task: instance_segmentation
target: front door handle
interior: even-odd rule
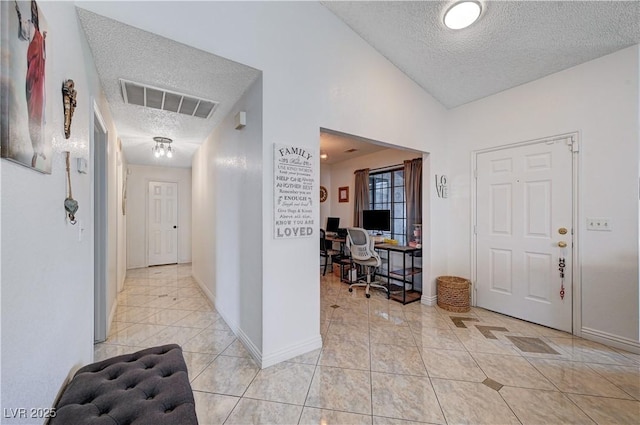
[[[563,248],[567,247],[567,243],[563,241],[559,241],[558,243],[558,247]]]

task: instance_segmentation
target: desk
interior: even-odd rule
[[[340,267],[340,281],[348,283],[356,283],[351,281],[350,271],[353,267],[353,263],[350,256],[346,256],[344,248],[346,243],[346,237],[342,237],[335,235],[326,235],[325,238],[327,241],[340,243],[340,254],[337,259]],[[347,273],[345,273],[345,266],[347,269]]]
[[[380,250],[387,251],[386,259],[387,261],[387,274],[377,273],[379,276],[387,278],[388,297],[405,304],[419,300],[421,297],[421,292],[414,289],[414,276],[422,272],[421,268],[415,267],[415,260],[416,254],[421,253],[421,249],[409,246],[405,246],[382,243],[380,244],[375,244],[375,249]],[[403,261],[403,265],[402,269],[390,271],[390,252],[397,252],[402,254]],[[407,255],[411,256],[411,267],[407,268]],[[401,285],[392,284],[390,280],[400,281]],[[411,289],[407,291],[406,286],[407,283],[411,284]]]
[[[346,237],[342,237],[335,235],[325,235],[325,240],[332,242],[336,242],[340,243],[340,251],[341,255],[344,255],[344,246],[346,242]]]

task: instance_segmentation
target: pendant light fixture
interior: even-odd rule
[[[173,150],[171,146],[172,141],[173,140],[165,137],[154,137],[153,139],[156,143],[152,149],[152,153],[155,158],[158,158],[166,156],[168,158],[172,158],[173,154]]]

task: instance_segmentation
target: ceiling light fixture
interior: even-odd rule
[[[325,153],[321,153],[320,156],[321,159],[327,159],[328,157],[329,156]]]
[[[466,28],[475,22],[479,17],[482,10],[480,3],[473,1],[464,1],[453,4],[446,12],[443,19],[444,23],[448,28],[456,30]]]
[[[159,158],[166,155],[167,158],[172,158],[174,152],[171,146],[172,141],[173,140],[165,137],[154,137],[153,139],[156,143],[152,149],[152,153],[155,158]]]

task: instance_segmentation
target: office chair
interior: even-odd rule
[[[326,240],[326,234],[324,229],[320,229],[320,256],[325,259],[324,264],[323,277],[326,273],[327,265],[331,258],[332,269],[333,271],[333,262],[334,258],[340,254],[340,251],[332,249],[333,243]]]
[[[347,228],[347,237],[353,262],[364,266],[366,270],[366,282],[362,281],[349,285],[349,292],[352,292],[354,286],[365,286],[365,296],[370,299],[370,287],[381,289],[388,293],[387,287],[377,284],[371,283],[372,270],[381,265],[381,259],[374,248],[374,241],[370,239],[369,235],[365,229],[361,228]]]

